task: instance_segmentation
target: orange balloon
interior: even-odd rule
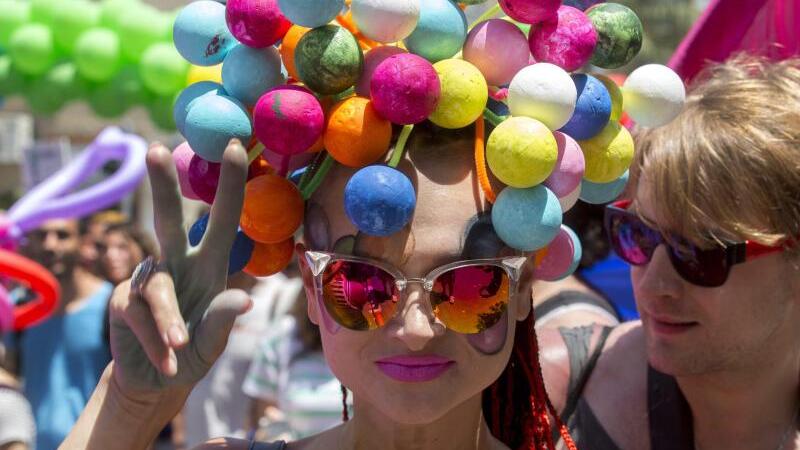
[[[240,220],[240,225],[245,234],[255,241],[265,243],[278,243],[289,239],[301,225],[304,214],[304,201],[297,187],[285,178],[275,175],[262,175],[248,181],[246,185],[244,203]]]
[[[251,180],[259,176],[271,174],[275,174],[275,169],[271,166],[263,155],[258,155],[254,161],[250,165],[248,171],[248,176],[247,181]]]
[[[349,167],[360,168],[376,162],[387,152],[391,143],[392,133],[392,126],[390,122],[380,117],[374,109],[370,100],[362,97],[351,97],[334,106],[330,112],[324,137],[325,147],[334,159],[338,162]]]
[[[299,40],[311,29],[297,25],[292,25],[288,32],[284,37],[280,49],[280,55],[290,77],[299,80],[295,64],[295,49]]]
[[[286,268],[289,264],[293,255],[294,245],[294,238],[287,239],[289,240],[274,244],[269,244],[256,242],[252,254],[251,258],[243,270],[247,274],[257,277],[263,277],[275,274]]]

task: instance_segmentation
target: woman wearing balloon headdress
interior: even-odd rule
[[[530,38],[506,19],[479,21],[470,33],[461,8],[452,2],[353,0],[347,14],[339,15],[344,2],[228,0],[226,7],[210,1],[193,2],[177,16],[174,35],[177,48],[194,65],[223,63],[223,85],[208,83],[190,86],[176,101],[176,120],[188,143],[173,154],[156,144],[148,156],[162,259],[149,259],[114,294],[111,316],[113,359],[88,408],[62,448],[142,448],[177,410],[223,349],[234,319],[252,306],[243,291],[225,291],[226,274],[242,270],[259,275],[274,274],[296,254],[303,273],[310,320],[319,326],[326,360],[341,383],[353,393],[353,417],[343,410],[345,424],[289,445],[293,449],[339,448],[552,449],[560,438],[569,449],[576,447],[546,392],[544,378],[563,390],[568,369],[558,365],[539,367],[539,341],[534,331],[530,287],[537,272],[554,279],[570,274],[580,258],[575,234],[561,226],[563,212],[582,196],[602,203],[618,196],[633,156],[633,138],[620,124],[620,88],[588,74],[568,74],[590,61],[611,67],[629,62],[641,44],[640,24],[631,11],[619,5],[588,13],[553,2],[502,1],[500,6],[512,19],[535,25]],[[659,106],[651,123],[668,122],[682,105],[682,82],[673,74],[660,79],[645,103]],[[190,250],[182,222],[179,193],[211,203],[211,214],[199,244]],[[288,444],[219,439],[202,448],[281,449]],[[632,24],[625,36],[614,36],[608,16]],[[506,94],[509,111],[486,109],[489,93],[501,101]],[[542,345],[563,349],[561,337],[548,335]],[[281,62],[296,82],[284,85]],[[310,157],[312,163],[296,173],[292,167]],[[531,65],[531,51],[542,63]],[[293,241],[302,224],[302,241]],[[271,46],[283,37],[280,51]],[[488,134],[484,116],[494,128]]]

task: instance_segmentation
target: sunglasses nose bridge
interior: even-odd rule
[[[433,282],[423,278],[408,278],[404,280],[397,280],[396,282],[398,290],[405,291],[410,283],[414,283],[422,285],[425,291],[430,292],[433,287]]]

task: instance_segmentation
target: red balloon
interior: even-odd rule
[[[0,250],[0,273],[14,280],[22,282],[37,294],[35,300],[14,308],[14,330],[19,331],[42,322],[54,312],[60,300],[60,286],[57,280],[49,271],[39,264],[21,255],[5,250]]]

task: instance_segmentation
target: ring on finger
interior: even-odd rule
[[[131,286],[130,295],[141,298],[143,295],[143,289],[150,278],[153,274],[166,270],[166,264],[163,262],[158,262],[153,256],[149,256],[136,266],[131,279]]]

